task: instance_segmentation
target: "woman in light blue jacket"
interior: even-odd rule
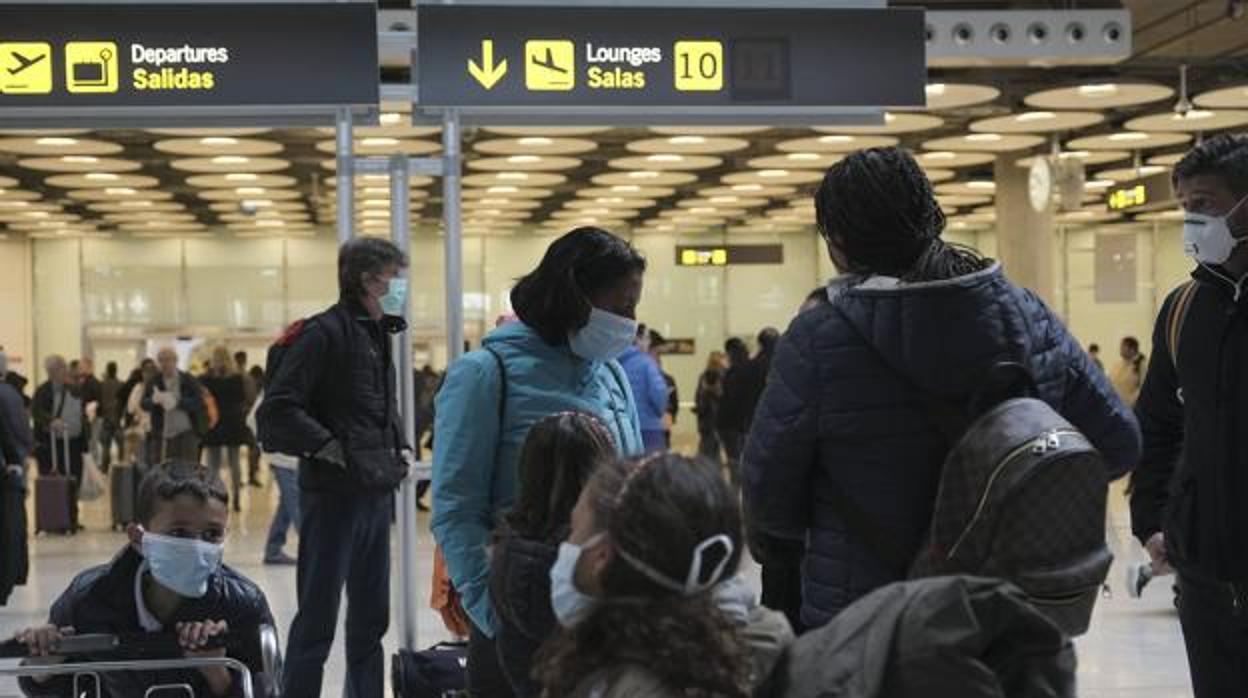
[[[496,620],[489,598],[489,545],[499,517],[517,499],[517,465],[521,447],[530,428],[544,417],[567,410],[596,414],[607,427],[621,456],[637,455],[643,451],[638,415],[628,380],[616,359],[633,344],[636,332],[635,310],[640,298],[645,259],[625,241],[597,228],[579,228],[552,243],[536,270],[519,280],[510,297],[519,322],[504,325],[486,337],[481,351],[468,354],[451,366],[436,402],[432,531],[445,556],[448,572],[473,626],[469,652],[469,688],[473,695],[510,696],[510,688],[498,668],[492,640]]]

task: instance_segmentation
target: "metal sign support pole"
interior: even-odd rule
[[[349,107],[339,107],[337,112],[336,127],[337,226],[338,242],[342,244],[354,238],[354,181],[353,116]]]
[[[464,350],[463,301],[462,223],[461,216],[461,178],[462,162],[459,111],[451,109],[444,112],[442,138],[445,164],[443,176],[443,203],[445,238],[445,279],[446,283],[448,364],[461,356]]]
[[[400,485],[397,518],[400,587],[399,591],[401,647],[413,650],[417,647],[417,621],[416,546],[417,524],[416,495],[418,475],[410,472]],[[404,304],[403,316],[409,327],[397,337],[399,348],[397,356],[400,409],[406,442],[415,450],[417,445],[412,347],[410,326],[411,315],[410,301]],[[406,254],[410,254],[409,162],[406,156],[396,155],[389,160],[389,178],[391,201],[391,230],[393,243]],[[411,283],[410,265],[401,271],[400,276]]]

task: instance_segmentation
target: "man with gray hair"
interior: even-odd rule
[[[40,474],[45,475],[52,473],[54,448],[59,473],[70,477],[70,530],[75,532],[81,528],[78,523],[78,493],[83,471],[83,454],[86,449],[88,432],[85,407],[78,390],[70,381],[69,368],[64,358],[58,355],[50,355],[45,361],[45,369],[48,379],[36,391],[32,405],[36,443],[35,452]]]
[[[200,383],[191,375],[178,369],[178,355],[172,347],[166,347],[159,350],[156,358],[160,373],[145,388],[141,403],[142,408],[150,413],[152,427],[149,436],[149,454],[153,454],[158,462],[171,459],[199,461],[199,444],[201,431],[205,430],[205,407]]]

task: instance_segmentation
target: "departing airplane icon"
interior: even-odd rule
[[[48,57],[46,54],[40,54],[33,58],[29,58],[16,51],[12,51],[11,54],[21,65],[16,68],[8,68],[9,74],[15,76]]]
[[[536,56],[532,57],[533,63],[541,67],[557,72],[566,74],[570,71],[568,68],[559,66],[555,61],[552,48],[546,47],[544,59]]]

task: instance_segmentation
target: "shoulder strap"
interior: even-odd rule
[[[1166,344],[1170,357],[1172,365],[1177,368],[1177,359],[1180,346],[1182,328],[1199,284],[1194,280],[1187,282],[1178,292],[1168,314],[1166,322]]]
[[[500,382],[500,392],[498,408],[498,416],[500,428],[504,423],[505,411],[508,392],[508,383],[505,362],[499,353],[491,347],[483,347],[494,359],[496,363]]]

